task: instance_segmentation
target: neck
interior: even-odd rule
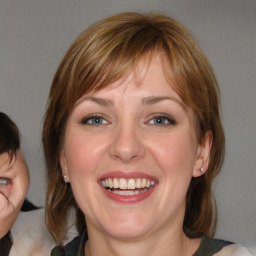
[[[88,256],[151,256],[155,255],[162,256],[191,256],[196,251],[200,244],[201,239],[190,239],[181,231],[177,233],[177,230],[171,231],[166,232],[166,230],[154,233],[154,235],[132,240],[124,240],[116,239],[107,235],[98,234],[89,230],[88,229],[89,239],[86,244],[85,249],[85,255]]]

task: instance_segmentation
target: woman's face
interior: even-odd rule
[[[4,236],[8,232],[15,221],[25,198],[29,187],[29,175],[26,163],[20,150],[18,149],[16,159],[14,156],[10,163],[10,157],[8,153],[4,153],[0,155],[0,238]]]
[[[167,81],[163,72],[162,63],[163,58],[156,54],[148,67],[146,60],[139,62],[136,74],[132,73],[123,81],[119,81],[99,91],[84,95],[77,103],[69,117],[66,129],[64,145],[60,159],[63,175],[67,176],[66,180],[71,183],[72,189],[78,204],[85,215],[88,230],[97,230],[114,237],[128,239],[143,237],[162,230],[182,230],[185,207],[185,198],[192,176],[196,177],[201,175],[200,167],[207,168],[210,140],[207,136],[204,145],[198,145],[195,130],[193,111],[185,105]]]

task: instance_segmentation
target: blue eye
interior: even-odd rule
[[[98,116],[96,115],[94,116],[90,116],[83,119],[82,119],[81,123],[87,125],[97,125],[95,126],[105,124],[109,123],[101,116]]]
[[[176,123],[176,121],[172,118],[168,116],[164,115],[160,115],[156,116],[149,121],[149,124],[155,125],[159,125],[163,126],[168,125],[175,125]]]

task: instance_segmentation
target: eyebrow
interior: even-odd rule
[[[83,102],[86,101],[90,101],[98,104],[102,106],[113,106],[114,104],[114,102],[110,100],[96,97],[87,97],[82,100]]]
[[[152,105],[165,100],[169,100],[173,101],[177,103],[183,108],[186,110],[187,110],[187,108],[185,104],[180,100],[174,97],[166,96],[150,96],[142,98],[141,103],[142,101],[142,105]],[[112,100],[96,97],[90,96],[92,97],[87,97],[82,100],[82,102],[89,101],[90,101],[105,107],[112,106],[114,106],[114,102]]]
[[[180,100],[174,97],[166,96],[148,96],[150,97],[146,97],[142,99],[142,104],[145,105],[152,105],[165,100],[170,100],[175,102],[179,104],[182,108],[187,109],[186,105]]]

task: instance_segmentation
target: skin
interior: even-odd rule
[[[135,70],[125,80],[119,81],[99,91],[84,95],[76,104],[68,120],[63,147],[60,160],[63,173],[71,184],[74,195],[85,216],[89,237],[85,247],[86,255],[96,256],[117,255],[159,255],[163,256],[180,255],[193,255],[200,243],[200,239],[188,239],[182,231],[182,227],[185,210],[185,199],[191,178],[202,175],[200,168],[207,169],[211,144],[211,136],[207,132],[204,142],[199,146],[196,136],[193,111],[185,105],[166,79],[162,64],[165,58],[160,54],[156,54],[148,66],[146,59],[142,59]],[[103,175],[107,176],[119,171],[132,176],[138,172],[149,175],[157,182],[153,192],[146,199],[132,203],[121,203],[107,197],[104,189],[99,181]]]
[[[30,180],[27,166],[20,150],[18,150],[16,157],[17,158],[13,157],[12,161],[10,163],[10,158],[8,153],[4,153],[0,155],[0,177],[10,180],[10,183],[7,185],[0,185],[0,239],[10,230],[16,219],[29,188],[29,184]]]

